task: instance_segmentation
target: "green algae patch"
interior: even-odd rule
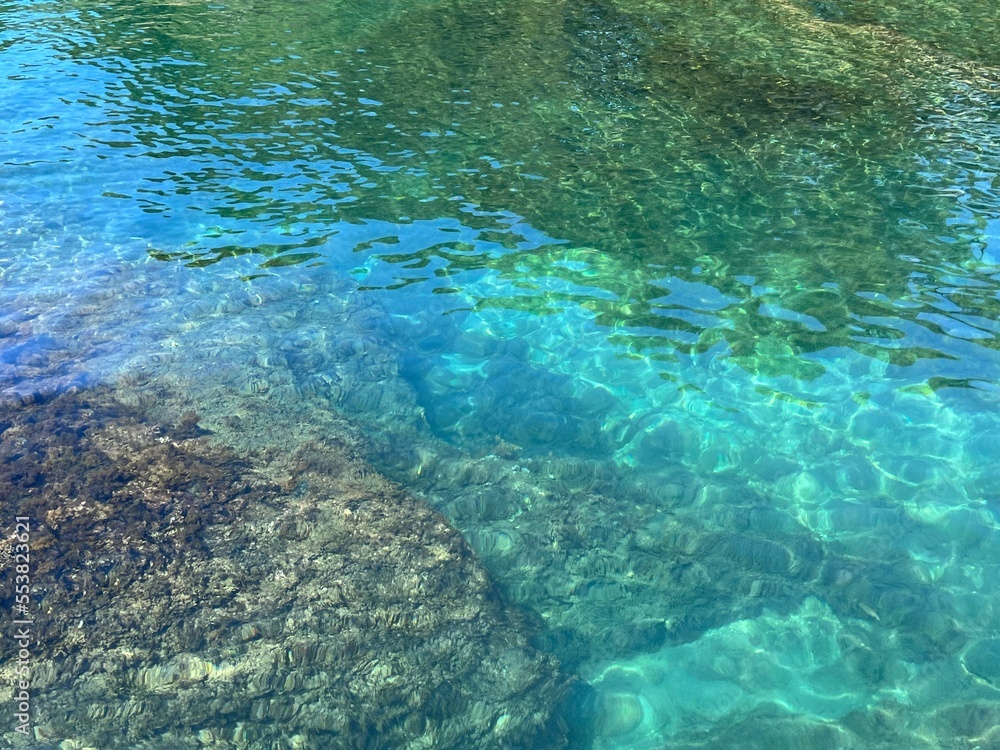
[[[532,650],[521,616],[504,608],[469,548],[443,517],[407,496],[360,461],[342,436],[239,455],[205,430],[192,412],[168,424],[155,424],[105,391],[89,391],[0,412],[0,477],[5,511],[32,519],[32,613],[37,641],[32,644],[32,721],[38,741],[81,748],[445,748],[562,747],[562,726],[552,711],[567,687],[554,659]],[[12,538],[0,539],[0,607],[13,608]],[[15,658],[6,650],[0,663],[0,701],[11,703]]]

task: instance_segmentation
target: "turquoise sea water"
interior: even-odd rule
[[[371,462],[452,519],[484,561],[507,598],[537,616],[539,646],[555,654],[585,687],[566,712],[577,746],[605,749],[684,747],[991,747],[1000,741],[1000,73],[1000,30],[993,2],[559,1],[102,2],[0,2],[0,374],[5,400],[153,374],[184,385],[195,400],[206,383],[332,403],[371,432]]]

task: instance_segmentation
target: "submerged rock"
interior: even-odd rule
[[[1000,684],[1000,639],[994,638],[976,642],[964,655],[963,662],[966,669],[972,674],[994,685]]]
[[[284,446],[234,451],[186,412],[176,427],[152,422],[108,391],[90,391],[0,413],[0,485],[7,514],[31,518],[32,613],[37,641],[32,644],[32,741],[8,734],[14,747],[59,746],[113,748],[441,748],[562,747],[564,730],[554,711],[568,684],[553,659],[530,648],[521,615],[504,607],[464,541],[443,517],[399,491],[357,458],[348,432],[308,436]],[[0,542],[0,607],[10,613],[13,603],[12,539],[6,535]],[[0,661],[0,703],[13,701],[15,656],[6,650]]]

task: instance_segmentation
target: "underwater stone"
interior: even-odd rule
[[[980,678],[995,685],[1000,686],[1000,639],[989,639],[978,641],[967,650],[963,657],[963,663],[968,671]]]
[[[601,696],[598,705],[598,713],[596,723],[599,734],[605,737],[614,737],[626,734],[632,731],[642,723],[645,716],[644,708],[638,696],[627,693],[612,692]]]
[[[679,427],[674,422],[668,422],[661,425],[642,437],[635,454],[637,460],[644,463],[648,462],[654,466],[668,462],[676,461],[683,454],[685,446],[685,438]]]
[[[504,530],[490,530],[482,529],[471,534],[470,543],[474,550],[480,555],[487,558],[503,557],[509,555],[517,542],[512,534]]]
[[[0,414],[0,484],[4,497],[16,497],[14,512],[39,519],[34,541],[40,553],[35,578],[44,617],[38,617],[34,718],[45,742],[106,750],[195,750],[207,737],[218,749],[296,747],[306,750],[354,750],[363,746],[403,747],[407,742],[454,750],[563,747],[565,731],[555,713],[568,684],[554,660],[529,646],[530,628],[516,609],[505,609],[462,538],[438,515],[378,477],[355,456],[352,431],[339,416],[311,407],[274,420],[275,411],[248,408],[269,395],[240,395],[220,386],[199,400],[199,418],[191,414],[189,398],[157,381],[154,403],[170,421],[151,421],[149,411],[125,407],[108,391],[84,391]],[[9,700],[13,663],[7,654],[0,661],[0,700]],[[0,566],[0,592],[12,592],[11,566]],[[240,429],[231,433],[223,425],[237,413]],[[301,527],[309,533],[279,534],[279,529]],[[0,606],[12,607],[9,595],[0,594]],[[11,552],[2,540],[0,558]]]

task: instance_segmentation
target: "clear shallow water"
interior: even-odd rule
[[[776,746],[963,746],[988,741],[1000,672],[996,664],[1000,416],[1000,230],[997,35],[990,4],[684,3],[513,3],[140,5],[17,2],[2,6],[0,120],[4,394],[10,397],[145,373],[182,382],[195,399],[205,382],[332,403],[370,427],[375,465],[449,515],[475,547],[509,597],[539,615],[540,641],[591,687],[568,712],[579,725],[577,744],[605,748],[724,746],[750,734]]]

